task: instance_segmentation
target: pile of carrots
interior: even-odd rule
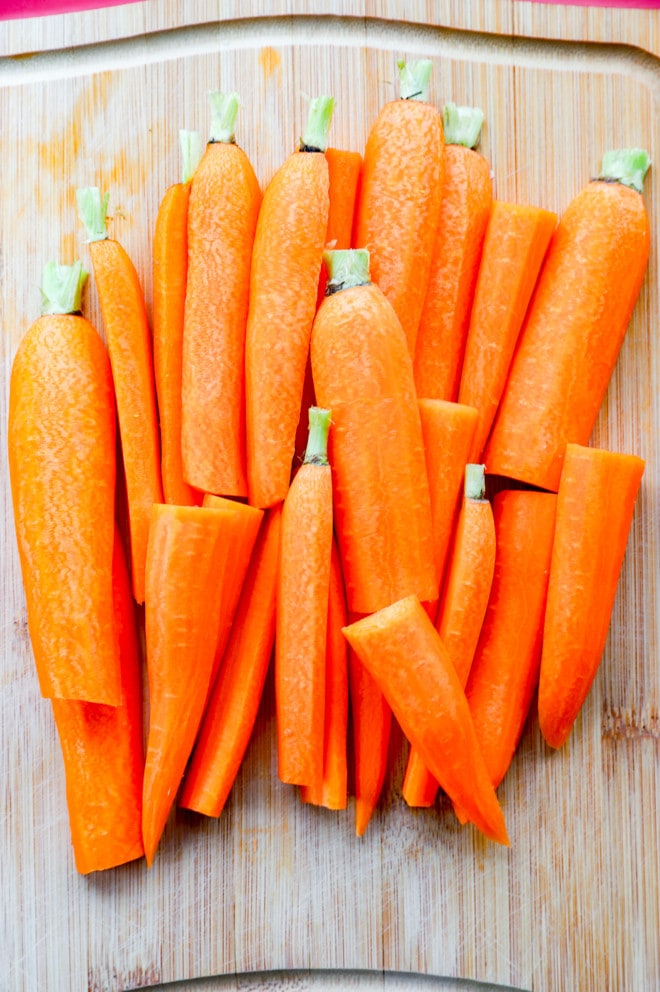
[[[364,834],[382,793],[393,717],[411,743],[402,794],[410,806],[432,806],[441,788],[459,817],[502,845],[510,842],[497,794],[536,698],[540,729],[551,748],[563,745],[599,666],[644,465],[640,457],[592,448],[588,442],[645,275],[651,234],[641,193],[649,158],[638,148],[606,154],[600,176],[577,193],[561,218],[541,207],[494,201],[490,165],[478,150],[483,114],[448,103],[441,112],[427,100],[431,62],[399,63],[401,96],[382,107],[362,153],[327,147],[334,100],[312,99],[304,138],[263,189],[234,134],[238,95],[212,93],[210,141],[182,131],[183,175],[162,197],[153,239],[152,326],[133,261],[107,230],[108,197],[92,187],[76,191],[108,346],[81,313],[84,266],[48,264],[43,273],[43,313],[19,344],[10,379],[9,455],[16,530],[40,692],[51,701],[61,743],[76,867],[85,874],[144,856],[151,865],[173,804],[213,817],[221,814],[249,744],[271,659],[274,665],[279,779],[299,788],[302,801],[341,811],[355,795],[356,833]],[[146,662],[149,707],[141,699],[141,671]]]

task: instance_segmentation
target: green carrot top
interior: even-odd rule
[[[485,471],[485,465],[482,464],[468,463],[465,469],[464,493],[465,498],[483,502],[486,498]]]
[[[309,427],[308,440],[303,463],[324,466],[329,465],[327,453],[328,437],[331,420],[331,410],[311,406],[309,410]]]
[[[328,274],[328,280],[326,286],[326,295],[330,295],[341,290],[357,286],[368,284],[370,280],[369,265],[370,258],[368,249],[344,249],[326,250],[323,254],[323,258]]]
[[[184,185],[190,181],[200,161],[203,150],[203,146],[201,134],[197,131],[179,129],[179,140],[181,152],[182,168],[182,177],[181,181]]]
[[[407,100],[414,100],[422,102],[428,102],[429,83],[432,71],[433,65],[432,60],[420,60],[409,63],[401,59],[397,64],[399,75],[399,89],[400,99]]]
[[[443,120],[445,139],[446,144],[465,146],[474,150],[479,144],[484,117],[483,111],[479,107],[458,106],[452,102],[444,104],[443,113]]]
[[[76,190],[76,195],[79,217],[86,229],[88,243],[108,239],[106,224],[107,210],[110,194],[106,192],[102,197],[98,187],[84,187]]]
[[[310,101],[306,127],[300,142],[300,150],[308,152],[325,152],[328,141],[328,134],[334,109],[334,98],[329,96],[319,96]]]
[[[649,155],[643,148],[629,148],[607,151],[603,157],[600,173],[597,178],[602,181],[616,182],[630,187],[641,193],[643,189],[644,180],[651,163]]]
[[[239,95],[235,92],[212,91],[209,95],[211,106],[211,121],[209,143],[217,142],[230,144],[235,143],[235,124],[240,104]]]
[[[54,261],[47,262],[43,270],[41,290],[42,303],[41,310],[42,315],[53,314],[71,314],[78,313],[81,309],[81,301],[83,288],[88,275],[81,262],[77,260],[71,265],[61,265]]]

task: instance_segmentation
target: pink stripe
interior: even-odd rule
[[[0,0],[0,20],[7,19],[42,16],[67,13],[117,5],[130,2],[130,0],[91,0]]]

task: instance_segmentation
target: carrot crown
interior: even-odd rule
[[[598,179],[602,181],[617,182],[630,187],[641,193],[643,189],[644,179],[651,164],[649,155],[644,149],[638,148],[612,150],[604,154],[602,161],[601,169]]]
[[[485,465],[481,464],[468,463],[465,469],[464,492],[465,498],[478,501],[482,501],[486,499],[485,471]]]
[[[51,314],[71,314],[79,312],[81,308],[82,291],[88,275],[81,262],[78,260],[71,265],[61,265],[54,261],[50,261],[44,266],[41,289],[42,303],[41,311],[42,315]]]
[[[443,113],[443,120],[445,139],[446,144],[461,145],[474,150],[479,144],[484,117],[483,111],[478,107],[458,106],[452,102],[444,104]]]
[[[356,286],[364,285],[370,283],[369,262],[370,258],[368,249],[338,249],[334,250],[326,250],[323,255],[328,275],[326,287],[326,295],[330,295],[341,290]]]
[[[331,410],[311,406],[309,410],[309,428],[308,439],[303,464],[312,464],[320,466],[325,466],[329,465],[327,453],[328,437],[331,420]]]
[[[420,60],[410,63],[400,59],[397,63],[399,74],[399,88],[400,98],[404,100],[414,100],[422,102],[428,102],[428,93],[433,64],[431,60]]]
[[[321,96],[310,100],[307,124],[300,142],[300,151],[313,152],[325,152],[328,141],[328,134],[334,109],[334,98],[329,96]]]
[[[203,149],[201,134],[197,131],[179,129],[179,139],[182,161],[182,182],[184,185],[190,181],[200,161]]]
[[[234,92],[225,93],[221,91],[212,91],[209,95],[211,106],[211,121],[209,143],[226,143],[231,144],[235,143],[235,125],[240,103],[238,93]]]
[[[76,196],[79,216],[86,230],[88,243],[107,239],[106,219],[109,196],[107,191],[102,198],[98,187],[84,187],[76,190]]]

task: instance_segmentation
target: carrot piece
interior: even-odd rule
[[[320,97],[311,102],[308,123],[299,151],[292,154],[277,171],[266,188],[258,219],[253,248],[246,339],[246,428],[249,501],[259,507],[272,506],[284,499],[289,487],[312,323],[316,309],[317,292],[327,228],[329,205],[328,163],[324,151],[334,103],[331,97]]]
[[[147,864],[151,864],[194,743],[206,700],[216,644],[223,568],[223,529],[230,511],[200,507],[183,507],[161,504],[153,507],[146,567],[145,627],[150,710],[144,778],[142,831]]]
[[[366,144],[355,220],[354,247],[369,249],[372,277],[391,303],[403,327],[411,357],[415,351],[415,344],[430,270],[433,247],[439,222],[445,172],[445,151],[442,117],[428,101],[428,89],[432,66],[430,59],[412,63],[398,62],[401,98],[385,103],[369,132]]]
[[[182,440],[184,471],[187,481],[196,488],[219,495],[244,497],[248,493],[245,460],[245,341],[252,249],[261,199],[260,185],[247,154],[234,141],[234,127],[239,105],[237,93],[213,92],[210,139],[191,184],[188,224],[189,255],[183,338],[182,408]]]
[[[557,516],[546,607],[538,697],[539,722],[544,738],[554,748],[560,747],[566,740],[594,679],[604,650],[612,610],[637,496],[645,466],[644,460],[637,457],[568,443],[557,498]]]
[[[468,329],[457,401],[478,408],[479,415],[471,456],[472,461],[480,458],[491,428],[503,390],[516,343],[557,219],[556,213],[534,206],[496,201],[493,205],[485,236]]]
[[[332,544],[328,607],[327,633],[326,637],[324,742],[323,779],[302,788],[301,793],[303,801],[335,810],[345,809],[347,802],[347,733],[348,711],[347,643],[341,631],[347,622],[344,585],[338,548],[334,538]]]
[[[434,244],[427,289],[419,324],[418,338],[414,356],[414,369],[417,392],[420,397],[457,400],[467,330],[484,238],[492,204],[492,184],[489,163],[476,149],[480,137],[483,114],[478,108],[460,107],[447,103],[443,111],[445,136],[447,143],[445,150],[445,180],[436,240]]]
[[[188,209],[191,178],[201,155],[201,137],[198,132],[181,130],[179,134],[183,157],[183,181],[171,185],[166,191],[160,204],[156,221],[153,244],[153,339],[154,373],[159,415],[161,446],[161,470],[165,502],[181,505],[196,505],[201,499],[199,493],[184,480],[181,437],[181,401],[183,350],[183,333],[188,257]]]
[[[311,349],[312,368],[318,403],[333,410],[333,429],[330,440],[335,517],[349,612],[369,613],[413,592],[423,600],[437,599],[438,585],[433,549],[430,496],[424,454],[420,416],[415,395],[411,361],[404,334],[394,309],[377,285],[368,281],[368,253],[364,250],[326,252],[331,292],[319,309],[313,325]]]
[[[152,506],[163,501],[160,467],[160,453],[151,339],[144,299],[137,272],[130,257],[119,242],[108,237],[106,226],[108,193],[102,199],[96,186],[76,190],[80,218],[86,227],[103,322],[106,334],[114,384],[128,503],[133,593],[137,603],[144,603],[144,572]]]
[[[556,492],[567,442],[587,445],[643,281],[649,256],[650,236],[649,221],[641,193],[649,159],[645,151],[634,149],[610,153],[604,157],[600,178],[587,184],[570,202],[555,231],[521,335],[484,457],[490,471]]]
[[[252,556],[221,665],[206,709],[179,799],[180,806],[214,817],[222,812],[246,751],[255,724],[275,637],[275,599],[280,530],[281,508],[281,503],[266,512]]]
[[[141,819],[144,754],[142,731],[142,704],[141,667],[129,572],[118,530],[114,540],[112,571],[112,604],[114,609],[118,663],[121,673],[122,703],[116,706],[61,699],[52,699],[53,712],[59,737],[64,765],[71,837],[77,871],[82,874],[114,867],[143,856]]]
[[[299,785],[314,785],[323,779],[325,688],[325,657],[333,523],[331,472],[327,457],[327,444],[331,412],[314,407],[309,412],[309,439],[304,462],[292,482],[283,505],[277,592],[275,659],[275,681],[278,745],[278,773],[282,782]]]
[[[115,445],[115,411],[110,364],[101,338],[87,320],[77,314],[86,273],[79,261],[72,266],[47,265],[43,271],[43,315],[32,324],[19,345],[11,371],[8,424],[8,455],[16,534],[26,599],[29,629],[41,695],[117,705],[121,702],[120,672],[113,637],[112,572],[116,470]]]
[[[467,702],[455,670],[440,638],[427,614],[415,596],[410,596],[344,628],[345,635],[383,691],[402,729],[448,795],[466,810],[468,818],[488,837],[505,845],[509,843],[503,815],[490,781],[484,758],[480,750]]]

